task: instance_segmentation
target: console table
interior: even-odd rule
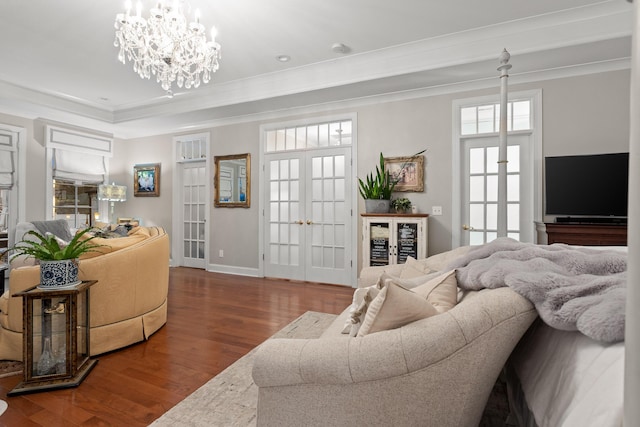
[[[548,244],[557,243],[562,243],[575,245],[598,246],[627,246],[627,225],[619,224],[590,224],[568,223],[545,223],[546,231],[548,238]]]

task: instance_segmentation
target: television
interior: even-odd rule
[[[550,157],[545,157],[545,182],[546,206],[545,211],[547,215],[591,217],[599,222],[606,222],[606,218],[626,218],[628,203],[628,175],[629,153],[612,153],[614,154],[581,155]]]

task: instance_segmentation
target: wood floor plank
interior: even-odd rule
[[[11,397],[5,395],[22,380],[20,376],[0,378],[0,398],[8,402],[9,408],[0,418],[0,426],[81,426],[85,427],[130,426],[146,426],[209,380],[304,312],[311,310],[338,314],[352,301],[353,289],[346,287],[212,273],[190,268],[172,268],[170,272],[170,285],[168,301],[168,323],[147,341],[97,357],[100,361],[80,386],[73,389],[51,391]]]

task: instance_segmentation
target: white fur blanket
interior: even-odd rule
[[[624,341],[624,314],[625,308],[627,255],[622,252],[571,247],[567,245],[557,244],[547,246],[521,243],[509,238],[500,238],[473,249],[449,265],[448,269],[456,269],[459,288],[475,290],[508,286],[534,304],[540,316],[548,325],[561,330],[577,330],[595,340],[607,342]]]

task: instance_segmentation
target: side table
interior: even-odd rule
[[[98,281],[90,280],[76,285],[51,289],[41,289],[37,286],[15,294],[23,297],[23,342],[24,380],[6,395],[10,396],[40,391],[78,386],[96,364],[98,360],[90,360],[89,313],[89,288]]]

